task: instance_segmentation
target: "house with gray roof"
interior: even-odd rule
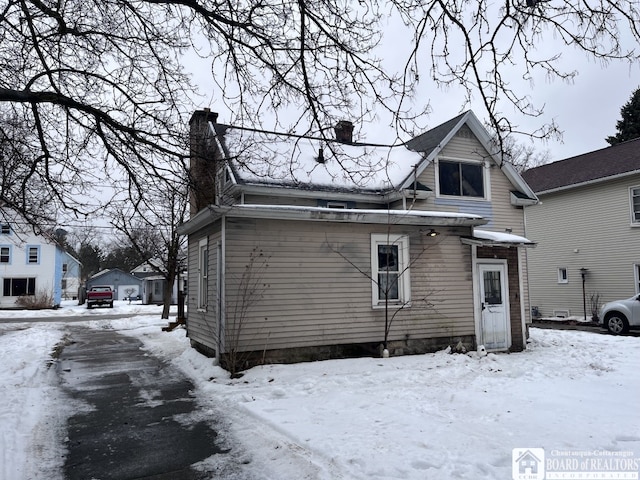
[[[513,167],[495,154],[490,136],[471,110],[407,142],[388,145],[357,142],[352,122],[341,121],[334,128],[335,136],[319,138],[253,130],[222,124],[214,112],[196,111],[191,120],[191,217],[178,231],[188,236],[187,331],[193,346],[239,368],[262,362],[285,362],[357,355],[375,355],[386,349],[392,355],[433,351],[450,345],[473,349],[482,344],[490,351],[518,351],[525,348],[529,310],[525,249],[535,245],[526,237],[523,206],[536,203],[538,198]]]
[[[525,207],[528,238],[538,244],[536,249],[527,251],[528,259],[531,304],[540,317],[591,317],[598,305],[608,301],[630,297],[640,292],[640,138],[623,143],[531,169],[523,173],[523,177],[539,197],[541,203]]]

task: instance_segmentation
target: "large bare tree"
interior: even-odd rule
[[[136,198],[134,202],[128,201],[113,202],[107,210],[112,220],[112,225],[123,238],[126,246],[136,252],[142,261],[150,261],[149,265],[164,278],[162,319],[168,319],[174,285],[179,278],[181,270],[185,268],[185,238],[177,233],[178,226],[186,220],[189,203],[187,185],[185,179],[175,176],[169,185],[160,181],[148,182],[143,196]],[[182,290],[179,284],[177,290]]]
[[[468,94],[460,100],[461,107],[479,98],[492,129],[502,135],[517,128],[509,112],[538,116],[541,110],[527,87],[521,89],[511,78],[531,79],[539,71],[556,78],[569,79],[576,73],[562,55],[577,51],[601,61],[637,61],[640,18],[638,1],[589,0],[434,0],[419,2],[408,0],[341,2],[330,0],[232,1],[186,0],[5,0],[0,7],[0,135],[3,167],[14,174],[0,190],[0,200],[18,208],[36,222],[62,207],[84,216],[124,193],[136,198],[144,194],[149,177],[171,179],[182,164],[186,150],[184,132],[195,92],[187,72],[190,51],[211,60],[215,93],[234,114],[232,122],[255,125],[270,117],[272,126],[320,135],[339,118],[370,119],[376,114],[389,114],[399,128],[428,109],[429,99],[412,97],[419,79],[429,79],[441,85],[462,85]],[[378,44],[394,47],[393,62],[386,63]],[[542,136],[551,135],[556,127],[551,123],[532,134]],[[78,198],[95,197],[99,202],[78,203]],[[31,202],[33,191],[46,203]],[[18,169],[10,168],[19,157]]]

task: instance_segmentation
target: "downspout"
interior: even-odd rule
[[[526,315],[525,303],[524,288],[524,278],[522,270],[522,265],[527,263],[527,255],[525,249],[517,246],[518,269],[520,302],[521,306],[521,317],[522,339],[522,350],[526,350],[527,340]],[[527,294],[527,301],[530,302],[529,296]],[[522,253],[524,253],[524,257],[520,257]],[[528,275],[528,264],[527,266],[527,277]]]
[[[482,341],[482,311],[480,307],[481,300],[480,295],[477,256],[477,245],[471,245],[471,259],[472,263],[471,267],[472,271],[472,290],[473,306],[475,330],[475,336],[476,348],[483,343]]]

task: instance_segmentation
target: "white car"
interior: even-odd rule
[[[636,295],[628,299],[615,301],[604,304],[600,310],[599,319],[599,323],[605,327],[609,332],[615,335],[625,333],[632,327],[640,327],[640,295]]]

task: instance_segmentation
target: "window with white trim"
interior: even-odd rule
[[[568,283],[568,277],[567,268],[563,267],[559,267],[558,270],[558,283]]]
[[[38,246],[29,246],[27,249],[27,264],[39,264],[40,254],[40,247]]]
[[[372,295],[372,303],[374,307],[389,305],[405,305],[410,302],[409,242],[409,237],[400,235],[371,234],[371,243]]]
[[[198,270],[199,274],[198,279],[199,286],[198,291],[198,308],[203,309],[207,309],[208,289],[208,272],[209,268],[208,251],[208,246],[207,239],[205,238],[199,241],[198,260]]]
[[[631,223],[635,225],[640,225],[640,186],[636,187],[630,187],[630,205],[631,219]]]
[[[634,266],[635,276],[636,294],[640,294],[640,264],[635,264]]]
[[[444,196],[479,198],[485,198],[485,184],[484,163],[472,162],[465,162],[446,160],[439,160],[437,165],[438,173],[438,189],[439,195]]]
[[[0,263],[4,263],[7,264],[11,263],[11,248],[8,246],[1,246],[0,249]]]
[[[8,235],[11,234],[11,228],[9,224],[1,224],[0,227],[0,234],[4,235]]]

